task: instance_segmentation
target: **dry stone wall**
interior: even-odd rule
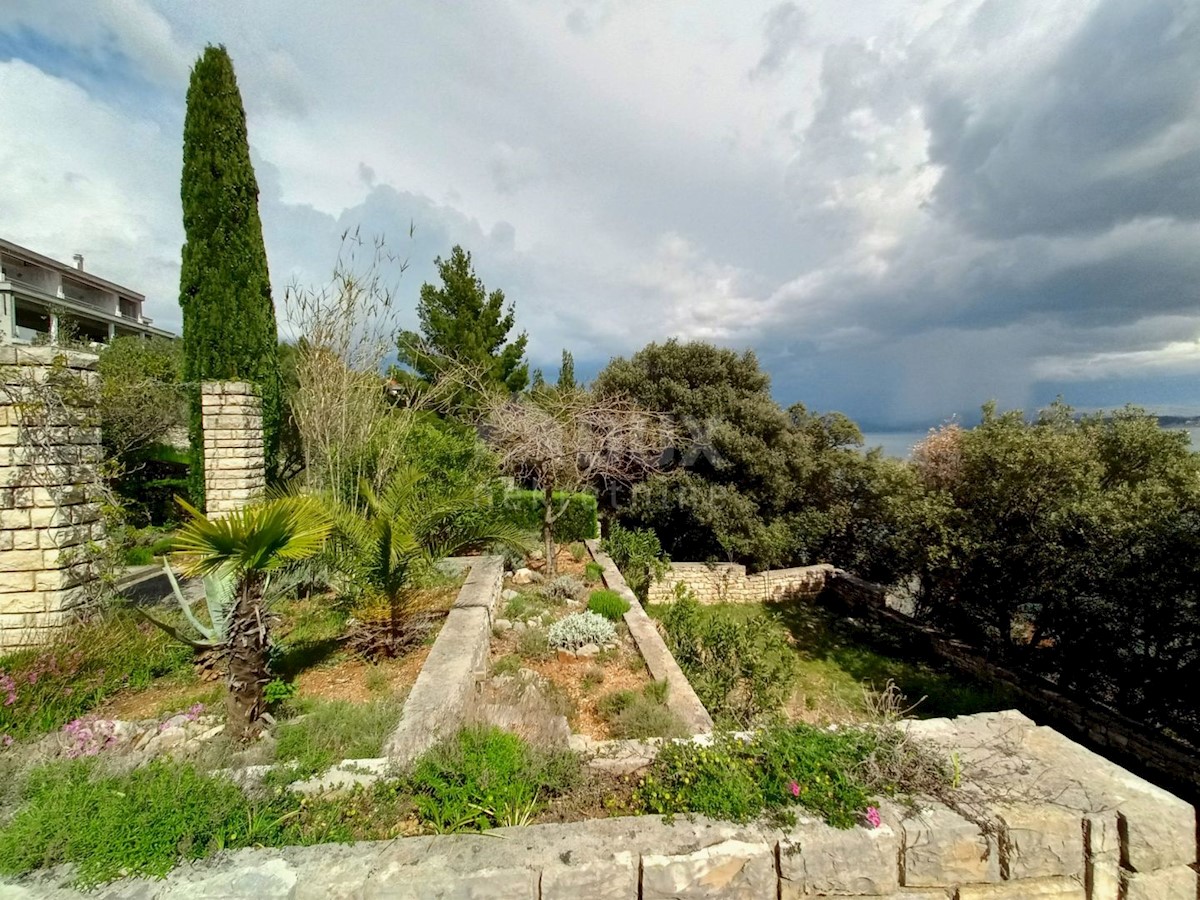
[[[260,495],[265,487],[265,456],[263,440],[261,399],[255,386],[244,382],[204,382],[201,387],[206,511],[210,516],[220,516],[240,509]]]
[[[650,584],[647,598],[651,602],[670,602],[674,599],[676,586],[683,583],[702,604],[768,602],[796,596],[815,596],[821,592],[834,567],[826,564],[766,571],[748,576],[744,565],[728,563],[675,562],[660,581]]]
[[[99,422],[90,398],[98,380],[95,354],[48,347],[9,347],[0,347],[0,497],[0,651],[45,643],[73,617],[87,596],[86,587],[96,576],[88,555],[88,546],[102,542],[104,534],[99,503],[99,467],[102,457]]]

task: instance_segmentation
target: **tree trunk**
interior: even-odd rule
[[[553,511],[553,488],[544,488],[544,502],[542,534],[546,561],[546,573],[551,576],[556,575],[556,563],[552,530],[554,518]]]
[[[247,574],[243,578],[235,608],[230,619],[227,646],[227,732],[233,741],[247,741],[255,737],[261,729],[261,718],[265,710],[264,689],[270,678],[268,668],[269,646],[266,618],[259,591],[260,581],[254,574]]]

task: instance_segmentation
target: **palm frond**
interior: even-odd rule
[[[261,503],[245,507],[218,519],[211,519],[181,499],[180,504],[192,517],[177,533],[175,549],[196,555],[186,568],[187,574],[208,574],[224,568],[239,574],[247,572],[267,572],[289,563],[309,557],[321,549],[332,528],[332,520],[319,501],[311,496],[295,495],[273,497]]]

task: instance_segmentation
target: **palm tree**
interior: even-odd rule
[[[224,642],[227,665],[227,732],[236,740],[247,740],[258,733],[265,708],[264,687],[269,680],[268,659],[270,650],[269,613],[265,599],[272,574],[295,562],[318,553],[330,532],[333,523],[320,502],[312,496],[297,495],[274,498],[216,519],[210,519],[181,499],[180,503],[192,517],[178,532],[174,549],[195,555],[184,567],[185,574],[201,576],[219,574],[233,578],[235,594],[226,614]]]
[[[368,586],[387,602],[389,612],[388,655],[396,654],[411,578],[415,568],[430,566],[447,557],[501,542],[523,548],[522,531],[505,520],[480,485],[447,485],[433,483],[421,469],[411,465],[400,468],[379,493],[364,479],[360,484],[360,504],[338,504],[333,547],[339,566],[354,582]]]

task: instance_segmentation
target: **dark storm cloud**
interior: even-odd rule
[[[979,234],[991,237],[1102,231],[1131,218],[1163,216],[1190,219],[1200,217],[1200,145],[1174,139],[1173,132],[1200,112],[1200,5],[1184,0],[1110,0],[1099,5],[1053,64],[991,94],[964,94],[952,83],[934,83],[926,100],[926,120],[931,130],[930,159],[946,168],[933,197],[939,209]]]

